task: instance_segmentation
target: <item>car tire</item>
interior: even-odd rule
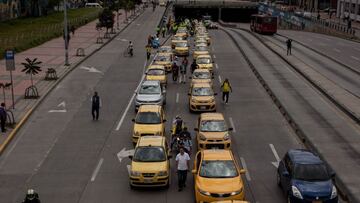
[[[281,182],[279,173],[277,171],[277,184],[280,188],[281,186]]]
[[[287,194],[287,203],[291,203],[290,196],[291,195]]]
[[[135,190],[137,188],[135,187],[129,183],[130,188],[131,190]]]

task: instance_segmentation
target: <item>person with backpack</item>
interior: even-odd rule
[[[232,88],[228,79],[226,78],[224,82],[223,82],[221,86],[222,90],[222,98],[223,102],[225,102],[226,105],[228,102],[229,97],[229,93],[232,92]]]
[[[172,78],[175,84],[177,82],[179,73],[179,67],[176,62],[177,61],[174,61],[172,67]]]
[[[181,73],[179,83],[186,83],[186,71],[188,63],[188,61],[186,57],[185,57],[182,62],[181,66],[180,67],[180,75]]]

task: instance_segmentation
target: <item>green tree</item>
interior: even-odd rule
[[[21,71],[24,72],[27,74],[30,74],[31,84],[31,86],[34,86],[33,81],[33,75],[37,75],[41,70],[41,67],[39,66],[42,62],[41,61],[37,61],[37,58],[35,58],[32,60],[28,58],[26,58],[26,63],[21,63],[24,67],[25,68]]]

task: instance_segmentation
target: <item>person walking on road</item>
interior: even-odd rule
[[[291,55],[292,41],[292,39],[288,39],[286,42],[287,48],[287,55]]]
[[[176,160],[176,165],[178,177],[178,191],[182,191],[183,189],[186,185],[187,173],[189,169],[190,157],[185,151],[184,148],[180,148],[180,151],[178,155],[177,153]]]
[[[100,109],[102,105],[100,97],[98,96],[98,92],[94,92],[94,94],[91,99],[92,103],[92,114],[93,120],[98,120],[99,116],[99,109]]]
[[[149,44],[147,45],[146,46],[146,54],[147,60],[149,60],[151,55],[151,45]]]
[[[1,103],[0,110],[0,118],[1,130],[2,132],[6,132],[5,124],[6,124],[7,115],[5,107],[5,103]]]
[[[161,31],[162,33],[162,37],[165,38],[166,34],[166,28],[167,27],[163,26]]]
[[[180,75],[181,73],[179,83],[186,83],[186,71],[188,63],[188,61],[186,57],[185,57],[182,62],[180,69]]]
[[[179,67],[175,61],[174,60],[172,67],[172,78],[175,84],[177,82],[179,73]]]
[[[224,82],[223,82],[221,86],[222,90],[222,97],[223,103],[224,101],[226,105],[228,102],[230,92],[232,92],[232,88],[228,79],[226,78]]]
[[[191,65],[191,73],[193,73],[196,68],[197,70],[197,67],[196,60],[194,59]]]

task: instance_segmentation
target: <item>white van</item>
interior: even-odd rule
[[[86,2],[85,7],[91,7],[102,8],[102,6],[98,3],[87,3]]]

